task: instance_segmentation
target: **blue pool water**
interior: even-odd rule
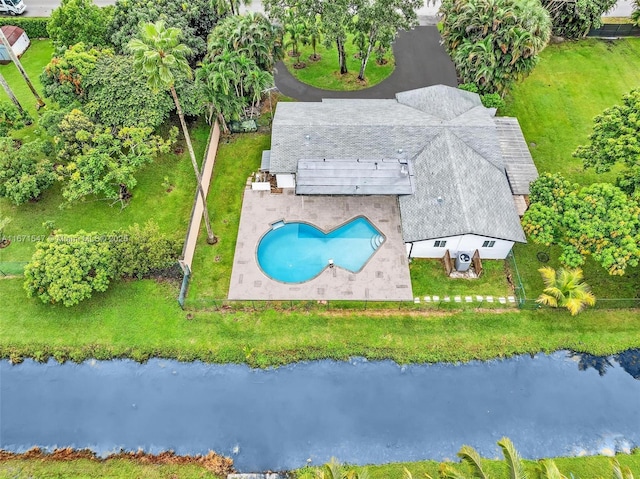
[[[361,270],[385,239],[377,229],[364,217],[358,217],[326,234],[311,224],[299,222],[286,223],[280,222],[272,225],[272,230],[263,236],[257,250],[258,263],[265,274],[273,279],[287,283],[298,283],[310,280],[322,272],[329,264],[329,260],[333,260],[334,265],[355,273]]]

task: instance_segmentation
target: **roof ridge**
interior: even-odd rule
[[[500,149],[499,153],[503,164],[503,168],[501,168],[496,165],[491,161],[481,152],[467,142],[460,136],[454,131],[450,129],[446,129],[447,133],[450,133],[460,140],[466,146],[473,151],[485,161],[495,168],[501,173],[506,176],[505,173],[504,162],[504,158]]]

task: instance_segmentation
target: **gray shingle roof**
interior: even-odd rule
[[[538,172],[531,155],[519,124],[517,118],[503,117],[493,119],[497,128],[502,156],[504,160],[505,167],[510,186],[514,195],[529,195],[529,184],[538,177]]]
[[[474,234],[513,241],[525,242],[525,237],[521,227],[506,177],[503,172],[489,162],[454,133],[445,130],[429,143],[414,161],[415,191],[414,195],[400,196],[399,201],[402,221],[403,237],[408,242],[466,234]]]
[[[524,235],[520,226],[505,173],[506,166],[498,131],[502,124],[494,122],[494,111],[483,107],[477,94],[441,85],[396,94],[396,100],[348,100],[334,99],[313,103],[279,103],[273,120],[270,165],[270,173],[295,173],[300,159],[323,159],[414,160],[416,190],[414,196],[400,198],[403,204],[402,219],[406,242],[455,234],[471,233],[524,242]],[[447,206],[432,204],[434,188],[442,188],[441,196],[448,198]],[[434,181],[437,172],[438,185],[423,186]],[[425,223],[424,218],[438,214]],[[456,213],[449,212],[449,208],[454,208]]]

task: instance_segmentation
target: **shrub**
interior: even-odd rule
[[[80,42],[93,45],[104,46],[109,44],[107,30],[112,20],[113,9],[104,9],[95,5],[92,0],[62,0],[60,6],[52,11],[47,30],[54,44],[59,47],[64,46],[68,47]]]
[[[498,109],[505,106],[505,102],[499,94],[495,93],[487,94],[481,96],[481,100],[483,105],[487,108],[494,108]]]
[[[20,129],[24,127],[26,123],[30,123],[31,119],[25,111],[25,116],[23,116],[14,104],[3,101],[0,104],[0,137],[7,136],[10,131]]]
[[[113,244],[114,256],[117,260],[116,269],[117,275],[123,277],[134,277],[139,279],[159,271],[167,269],[175,264],[181,251],[181,241],[161,235],[157,224],[149,221],[141,228],[137,223],[125,231],[116,233],[118,238],[122,237],[125,241],[119,241]]]
[[[55,180],[55,176],[51,162],[42,155],[42,143],[37,141],[26,143],[17,148],[13,140],[9,138],[0,138],[0,197],[6,197],[14,204],[19,205],[31,199],[38,198],[42,192],[51,186]]]
[[[44,303],[61,303],[68,307],[75,305],[82,301],[91,297],[94,291],[105,292],[114,276],[113,256],[110,244],[95,233],[88,233],[80,231],[74,235],[59,235],[38,244],[30,262],[25,267],[25,281],[24,286],[29,297],[37,296]]]
[[[30,39],[43,38],[49,38],[49,34],[47,30],[47,26],[49,19],[48,17],[6,17],[4,18],[0,17],[0,26],[9,25],[13,25],[22,28]]]
[[[553,34],[559,36],[571,39],[581,38],[587,35],[591,29],[600,27],[602,23],[601,19],[602,15],[612,8],[616,3],[617,0],[582,0],[574,2],[558,2],[554,0],[542,0],[542,5],[551,12],[553,27]]]

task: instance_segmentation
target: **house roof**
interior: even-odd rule
[[[6,25],[1,27],[2,31],[8,40],[10,45],[14,45],[16,42],[24,32],[24,30],[18,26]]]
[[[413,162],[415,193],[410,197],[401,197],[403,230],[407,242],[446,236],[450,230],[458,234],[472,233],[516,241],[524,241],[507,178],[508,171],[521,172],[515,155],[507,156],[510,160],[508,167],[501,143],[505,135],[515,139],[513,132],[500,135],[499,130],[506,131],[504,124],[495,122],[495,110],[484,108],[477,94],[441,85],[396,94],[396,99],[366,100],[334,99],[311,103],[279,103],[273,120],[270,165],[270,173],[293,173],[299,170],[299,162],[323,159],[345,161],[358,159]],[[322,172],[316,171],[316,182],[324,182],[318,176],[326,173],[325,183],[332,183],[337,190],[345,192],[348,180],[337,181],[335,173],[329,168]],[[386,193],[381,182],[375,194],[397,194],[388,182]],[[432,204],[435,195],[444,197],[446,206]],[[303,190],[306,185],[296,192],[308,191],[312,194],[327,194],[325,190]],[[424,211],[440,216],[426,221]],[[527,178],[518,181],[518,192]]]
[[[414,162],[414,174],[417,181],[414,195],[399,196],[404,241],[410,242],[466,234],[474,234],[525,243],[525,237],[520,224],[506,177],[503,171],[488,161],[453,132],[444,131],[426,145]]]

